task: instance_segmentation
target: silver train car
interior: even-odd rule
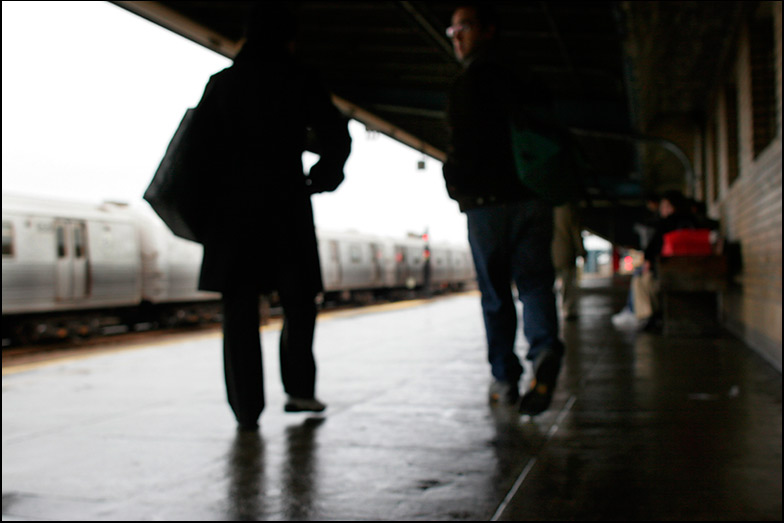
[[[423,288],[431,291],[463,289],[474,281],[475,275],[470,253],[467,248],[443,243],[432,245],[424,238],[414,236],[400,239],[345,232],[341,233],[318,231],[319,250],[325,290],[327,294],[341,293],[344,297],[360,298],[397,291],[409,291]]]
[[[183,320],[207,319],[217,313],[217,307],[205,307],[204,303],[217,300],[219,294],[198,292],[196,286],[202,250],[201,245],[176,238],[152,212],[117,203],[85,204],[2,194],[2,317],[4,346],[9,339],[25,342],[55,337],[84,336],[153,323],[173,324]]]
[[[147,205],[135,207],[117,203],[88,204],[2,194],[2,324],[4,345],[37,341],[41,339],[78,336],[220,319],[219,294],[197,291],[197,284],[202,256],[202,245],[176,237]],[[472,284],[475,276],[468,248],[442,244],[431,245],[422,237],[395,239],[361,234],[317,231],[325,291],[322,300],[370,301],[379,297],[399,297],[421,291],[456,290]]]

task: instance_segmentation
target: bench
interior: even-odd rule
[[[702,336],[717,333],[721,328],[720,317],[722,293],[727,289],[729,277],[729,266],[727,256],[713,253],[716,242],[711,240],[713,232],[708,229],[683,229],[664,234],[664,243],[659,261],[659,277],[663,319],[663,330],[665,335],[693,335]]]
[[[720,310],[722,293],[728,288],[729,274],[727,255],[705,255],[663,256],[659,259],[659,277],[662,306],[663,332],[665,336],[710,336],[720,331],[721,325]]]

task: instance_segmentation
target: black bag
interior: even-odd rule
[[[207,210],[210,204],[209,193],[210,179],[218,175],[218,161],[222,154],[221,135],[212,101],[209,96],[209,84],[204,95],[197,107],[188,109],[168,146],[165,154],[154,176],[143,197],[176,236],[198,242],[202,242],[205,223],[209,216]]]

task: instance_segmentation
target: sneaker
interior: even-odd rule
[[[314,398],[300,398],[289,396],[284,408],[285,412],[321,412],[326,409],[326,405]]]
[[[644,327],[646,323],[647,319],[640,319],[631,311],[627,308],[624,308],[621,312],[612,316],[612,322],[615,327],[619,329],[631,329],[638,330]]]
[[[531,383],[529,391],[525,394],[521,400],[519,409],[521,413],[533,416],[545,411],[550,405],[561,366],[561,355],[558,354],[551,350],[547,349],[540,354],[534,364],[535,376]]]
[[[504,381],[495,380],[490,384],[489,395],[489,399],[490,403],[498,403],[502,402],[508,404],[515,404],[519,398],[519,391],[517,386]]]

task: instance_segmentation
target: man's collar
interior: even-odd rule
[[[464,68],[467,68],[475,62],[490,59],[497,54],[497,46],[491,41],[480,47],[474,52],[468,56],[464,58],[461,62]]]

